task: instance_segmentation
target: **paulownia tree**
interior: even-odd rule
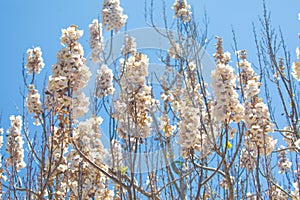
[[[213,55],[216,67],[211,73],[211,84],[207,82],[208,78],[204,76],[203,51],[207,44],[207,20],[201,30],[192,14],[191,7],[185,0],[176,0],[172,8],[175,14],[171,27],[164,9],[165,33],[154,24],[153,0],[149,3],[150,13],[145,13],[147,23],[163,37],[168,39],[170,46],[169,50],[159,52],[159,59],[164,66],[162,74],[154,76],[159,84],[154,86],[149,74],[149,56],[144,52],[138,50],[135,38],[127,34],[124,39],[121,58],[115,59],[113,64],[107,62],[113,56],[110,50],[114,44],[111,38],[107,50],[102,31],[103,27],[112,35],[121,30],[127,20],[118,0],[104,0],[102,7],[102,24],[96,19],[89,25],[91,54],[89,59],[98,66],[97,74],[93,75],[88,67],[83,48],[79,42],[83,32],[74,24],[63,30],[60,40],[62,47],[56,55],[58,61],[52,65],[52,72],[42,88],[38,86],[38,75],[45,66],[40,47],[27,50],[27,60],[24,66],[24,109],[19,115],[10,117],[11,124],[6,133],[5,145],[3,145],[4,135],[0,137],[0,144],[6,151],[1,167],[1,193],[3,199],[218,199],[294,199],[299,199],[300,172],[299,155],[300,146],[299,125],[299,98],[300,62],[293,62],[280,31],[280,43],[276,43],[276,36],[264,2],[264,12],[261,21],[262,33],[258,33],[254,28],[259,67],[255,69],[247,59],[247,51],[235,49],[235,59],[231,59],[231,53],[223,50],[223,38],[215,37],[216,51]],[[278,94],[280,103],[275,113],[271,90]],[[87,93],[83,89],[90,83],[94,85],[93,90]],[[108,138],[108,148],[103,145],[103,137]],[[296,56],[300,60],[300,51],[297,47]],[[236,65],[232,66],[230,61],[236,61]],[[284,121],[283,127],[279,121]]]

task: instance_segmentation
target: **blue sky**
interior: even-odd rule
[[[1,33],[1,55],[0,92],[2,95],[0,99],[0,111],[3,113],[1,125],[7,128],[9,115],[18,113],[14,105],[21,106],[22,100],[19,88],[22,87],[22,80],[21,71],[23,55],[26,55],[26,50],[34,46],[39,46],[42,48],[44,61],[46,64],[41,78],[51,71],[51,65],[56,62],[56,53],[61,47],[59,40],[61,28],[67,27],[71,24],[75,24],[85,31],[84,37],[80,41],[85,49],[86,55],[89,53],[88,42],[89,37],[88,32],[88,25],[93,19],[98,17],[101,9],[102,1],[98,0],[24,0],[0,0],[0,7]],[[191,0],[187,2],[192,5],[196,18],[200,23],[205,8],[210,19],[209,34],[211,36],[217,35],[224,38],[225,49],[231,50],[232,41],[231,26],[233,26],[236,32],[239,44],[239,48],[248,50],[251,61],[256,62],[254,40],[251,23],[259,24],[258,18],[262,13],[262,0],[250,0],[246,1],[238,0]],[[267,4],[272,13],[272,20],[275,28],[281,27],[285,36],[288,48],[294,53],[294,49],[299,45],[298,32],[300,32],[300,21],[297,20],[297,14],[300,10],[299,2],[295,0],[284,1],[280,0],[267,0]],[[124,9],[124,13],[129,16],[127,27],[129,29],[146,27],[144,19],[144,0],[121,0],[121,4]],[[156,21],[161,24],[161,4],[155,4]],[[167,6],[170,10],[169,17],[172,17],[171,7],[174,1],[168,0]],[[208,49],[210,54],[213,54],[213,41]],[[42,86],[42,79],[37,83]],[[160,0],[155,0],[155,2],[160,2]],[[256,30],[260,30],[259,25]]]

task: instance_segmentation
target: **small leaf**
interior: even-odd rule
[[[122,168],[121,169],[121,174],[124,175],[125,175],[128,169],[128,167],[126,166]]]
[[[227,148],[230,149],[231,149],[233,145],[228,141],[227,144]]]

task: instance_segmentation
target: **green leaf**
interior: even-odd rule
[[[127,173],[128,167],[126,166],[122,168],[121,169],[121,174],[124,175],[125,175],[126,171]]]

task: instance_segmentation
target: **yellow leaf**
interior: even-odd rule
[[[233,145],[228,141],[227,144],[227,148],[230,149],[231,149]]]
[[[126,171],[127,173],[128,167],[126,166],[122,168],[121,169],[121,174],[124,175],[125,175]]]

